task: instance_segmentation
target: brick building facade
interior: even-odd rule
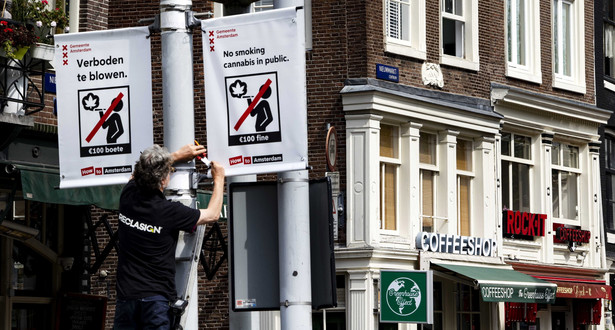
[[[341,189],[345,194],[345,221],[339,222],[336,245],[338,308],[314,313],[314,328],[341,329],[417,329],[415,325],[379,323],[382,296],[378,288],[381,270],[431,270],[434,274],[434,326],[418,325],[419,329],[481,328],[490,329],[547,329],[574,328],[607,329],[610,295],[569,296],[547,291],[547,298],[526,300],[527,315],[521,317],[513,312],[520,307],[518,300],[490,299],[484,295],[485,278],[461,271],[468,268],[486,274],[502,271],[521,282],[545,289],[580,287],[606,291],[608,279],[602,219],[608,217],[607,203],[605,163],[598,158],[608,152],[601,147],[612,101],[604,86],[603,52],[596,36],[601,35],[603,2],[583,0],[568,1],[508,0],[504,1],[434,0],[382,0],[336,1],[311,1],[312,48],[306,52],[309,166],[311,178],[321,178],[326,174],[325,143],[328,125],[336,127],[338,134],[338,165]],[[158,2],[112,1],[80,1],[79,6],[79,32],[145,25],[138,20],[154,17],[160,11]],[[226,261],[211,281],[199,272],[199,329],[226,329],[234,322],[246,322],[229,312],[228,265]],[[112,251],[95,273],[88,273],[85,265],[77,263],[74,271],[53,270],[55,278],[81,279],[80,285],[52,284],[53,289],[83,292],[108,298],[105,329],[111,329],[114,314],[116,253]],[[195,138],[205,143],[205,97],[200,32],[194,31]],[[160,35],[152,34],[152,81],[155,143],[163,143]],[[55,142],[52,96],[47,95],[45,110],[32,117],[37,124],[20,134],[33,145]],[[495,242],[495,249],[473,256],[466,250],[433,250],[416,242],[427,237]],[[6,325],[17,310],[28,310],[28,304],[56,307],[52,293],[37,300],[11,298],[12,293],[0,288],[0,317]],[[542,231],[523,236],[509,230],[526,228],[521,224],[507,226],[506,211],[544,219]],[[84,236],[90,263],[98,259],[93,243],[102,250],[109,241],[109,231],[101,225],[92,237],[80,230],[70,234]],[[115,231],[118,215],[101,207],[75,207],[75,218],[107,219]],[[261,329],[279,329],[279,314],[268,312],[247,318]],[[194,12],[221,14],[221,6],[212,2],[193,2]],[[381,64],[397,70],[398,81],[378,79],[377,69]],[[589,233],[587,242],[558,236],[567,229]],[[8,191],[19,177],[11,173],[3,176],[2,190]],[[0,268],[5,279],[16,275],[14,266],[4,262]],[[14,249],[10,239],[2,238],[3,248]],[[19,164],[8,154],[4,163]],[[79,220],[65,219],[62,223],[83,224]],[[21,197],[31,207],[37,202]],[[57,158],[49,163],[57,170]],[[70,214],[73,206],[62,206]]]

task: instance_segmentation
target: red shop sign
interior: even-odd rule
[[[577,228],[570,228],[566,227],[562,224],[553,223],[553,227],[556,233],[554,237],[554,242],[557,243],[575,242],[580,243],[589,243],[591,236],[591,231],[584,230]]]
[[[535,236],[544,236],[545,228],[545,221],[548,215],[544,214],[537,214],[526,212],[507,210],[503,210],[503,219],[504,229],[503,236],[509,238],[533,240]]]

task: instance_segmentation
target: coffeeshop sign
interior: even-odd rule
[[[434,252],[439,252],[466,255],[489,256],[494,256],[497,249],[497,241],[493,239],[463,236],[451,234],[443,234],[426,232],[422,232],[417,235],[416,242],[417,249]]]

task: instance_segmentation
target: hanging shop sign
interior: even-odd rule
[[[502,222],[504,227],[503,236],[509,238],[529,240],[533,240],[537,236],[544,236],[545,232],[545,221],[548,215],[544,214],[537,214],[526,212],[508,210],[504,210]]]
[[[557,285],[557,298],[567,298],[590,299],[611,299],[611,286],[602,284],[594,284],[573,282],[557,281],[550,281]]]
[[[416,248],[426,251],[449,253],[465,255],[491,256],[495,256],[497,248],[497,241],[493,239],[463,236],[451,234],[442,234],[436,233],[422,232],[417,235],[416,242]]]
[[[301,11],[293,7],[246,15],[238,15],[214,19],[202,20],[207,125],[208,157],[223,165],[228,176],[279,172],[305,169],[307,165],[307,123],[304,31]]]
[[[407,323],[422,323],[433,324],[433,271],[387,271],[383,270],[380,274],[380,305],[381,309],[380,318],[380,322]]]
[[[130,178],[134,165],[142,150],[152,145],[153,139],[151,76],[150,33],[147,27],[133,28],[80,33],[60,34],[55,36],[56,49],[54,66],[56,70],[60,183],[60,188],[69,188],[121,184],[126,183]]]
[[[583,230],[578,227],[567,227],[563,224],[554,223],[553,226],[556,234],[554,237],[554,243],[589,243],[591,236],[591,232],[587,230]]]

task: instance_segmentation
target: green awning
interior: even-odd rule
[[[119,207],[119,198],[123,185],[114,185],[63,189],[59,189],[60,178],[59,174],[20,168],[23,195],[24,199],[56,204],[81,205],[95,205],[101,208],[109,210],[117,210]]]
[[[58,174],[51,171],[40,171],[19,167],[21,175],[22,188],[23,194],[25,199],[48,203],[58,204],[79,205],[95,205],[101,208],[109,210],[118,210],[119,206],[119,198],[124,185],[115,185],[60,189],[58,188],[60,179]],[[197,196],[198,208],[206,208],[210,198],[211,192],[203,190],[197,190]],[[227,214],[227,205],[226,196],[224,196],[222,213],[220,220],[226,222]]]
[[[514,270],[510,268],[496,267],[482,267],[437,263],[433,264],[474,281],[475,286],[479,287],[483,301],[488,302],[510,302],[533,303],[554,303],[557,286],[554,284]]]

